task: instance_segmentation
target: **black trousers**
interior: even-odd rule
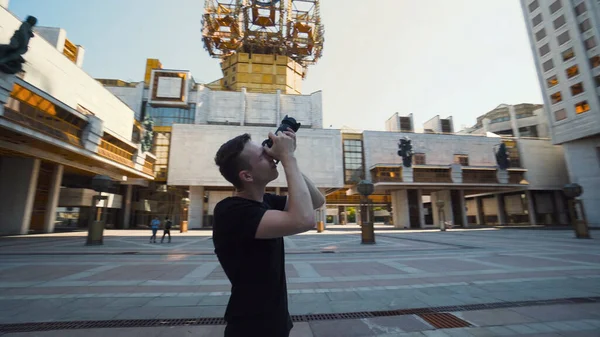
[[[162,243],[166,235],[168,234],[168,242],[171,242],[171,238],[170,229],[165,229],[163,235],[162,240],[161,238],[161,243]]]

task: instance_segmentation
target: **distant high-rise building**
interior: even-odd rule
[[[582,185],[584,192],[582,196],[590,225],[596,227],[600,226],[600,178],[600,102],[598,93],[600,89],[600,6],[599,0],[521,0],[522,7],[543,97],[553,143],[563,145],[571,181]]]

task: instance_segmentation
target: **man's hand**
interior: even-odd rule
[[[273,144],[270,148],[266,146],[264,148],[266,153],[273,158],[282,162],[287,159],[293,156],[296,146],[295,135],[290,136],[289,131],[285,131],[276,135],[270,132],[268,136],[272,140]]]
[[[294,148],[293,146],[293,148],[295,152],[297,142],[296,139],[296,135],[294,131],[290,128],[288,128],[287,131],[283,131],[283,133],[287,135],[291,138],[293,139]]]

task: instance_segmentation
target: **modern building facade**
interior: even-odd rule
[[[478,134],[482,135],[488,132],[503,136],[541,138],[550,138],[547,118],[542,104],[533,104],[523,103],[515,105],[502,104],[491,111],[481,116],[477,117],[477,123],[471,127],[457,132],[460,134]]]
[[[114,183],[103,195],[109,198],[94,206],[105,206],[109,225],[120,226],[128,222],[135,200],[131,194],[132,185],[146,184],[153,179],[154,155],[143,150],[133,136],[137,127],[131,109],[81,69],[85,49],[69,41],[64,30],[50,27],[35,27],[28,49],[24,56],[23,72],[15,74],[0,73],[0,220],[0,234],[24,234],[32,232],[51,232],[64,223],[58,221],[57,214],[69,212],[72,227],[87,227],[93,196],[99,194],[92,189],[92,178],[97,175],[109,176]],[[0,9],[0,43],[6,44],[23,21],[6,10],[6,1]]]
[[[563,146],[571,182],[580,184],[584,191],[580,198],[584,203],[590,227],[600,227],[600,148],[600,45],[600,4],[595,0],[521,0],[522,8],[543,96],[545,110],[548,121],[552,142]]]

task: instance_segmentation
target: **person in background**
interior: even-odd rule
[[[168,243],[172,242],[171,241],[171,237],[170,230],[172,226],[172,221],[168,218],[170,217],[166,217],[165,219],[163,236],[161,239],[161,243],[163,243],[166,234],[167,235],[168,233]]]
[[[152,236],[150,238],[150,243],[156,243],[156,235],[159,228],[161,222],[157,216],[155,216],[151,223]]]

